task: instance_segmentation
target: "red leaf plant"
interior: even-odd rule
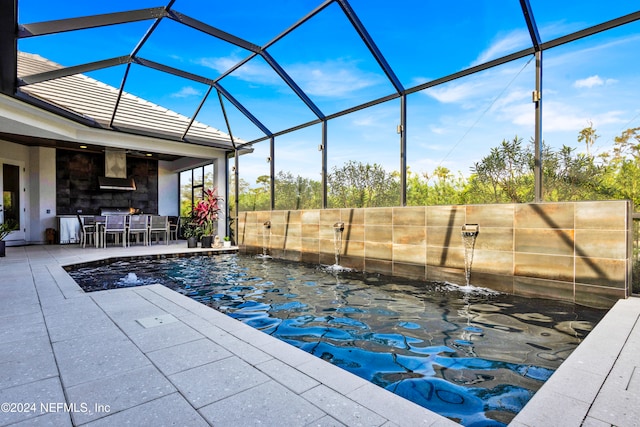
[[[204,195],[203,199],[197,201],[192,211],[192,214],[196,224],[203,229],[203,236],[213,236],[220,211],[219,202],[223,199],[217,195],[217,188],[209,189],[204,190]]]

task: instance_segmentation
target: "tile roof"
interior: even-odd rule
[[[20,91],[44,102],[94,122],[104,128],[110,128],[109,124],[118,98],[119,89],[111,86],[82,74],[78,74],[22,86]],[[150,134],[172,140],[180,139],[190,122],[190,118],[131,94],[123,91],[112,128],[124,132]],[[217,129],[195,120],[185,138],[186,141],[225,148],[231,148],[229,135]],[[64,68],[60,65],[35,54],[18,52],[18,78],[21,78]]]

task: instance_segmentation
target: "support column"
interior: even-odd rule
[[[534,200],[537,204],[543,201],[543,192],[542,145],[543,141],[542,132],[542,51],[540,50],[535,53],[536,59],[536,85],[535,90],[533,93],[533,101],[535,104],[535,129],[534,140],[535,144],[534,177],[534,192],[535,196]]]
[[[323,119],[322,124],[322,141],[321,145],[322,159],[322,169],[321,174],[322,190],[322,208],[325,209],[328,207],[327,198],[327,186],[328,188],[327,176],[327,121]]]
[[[403,94],[400,99],[400,124],[398,128],[398,132],[400,136],[400,206],[406,206],[407,202],[407,176],[406,139],[406,94]]]
[[[270,210],[275,210],[275,137],[272,136],[270,139],[270,196]]]
[[[239,181],[240,177],[239,172],[239,150],[236,148],[234,152],[234,190],[235,196],[234,219],[234,224],[235,228],[234,232],[235,239],[237,244],[239,238],[238,234],[239,226],[239,205],[240,185]]]

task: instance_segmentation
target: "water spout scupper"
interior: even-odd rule
[[[470,283],[471,271],[473,261],[474,249],[477,235],[479,234],[479,224],[464,224],[461,231],[464,248],[464,253],[465,275],[466,284],[468,287]]]

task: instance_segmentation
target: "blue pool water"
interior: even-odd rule
[[[87,291],[160,283],[334,364],[465,426],[504,426],[510,421],[604,315],[604,311],[546,300],[517,297],[487,290],[444,283],[428,283],[347,271],[329,271],[320,267],[275,260],[264,260],[236,255],[127,260],[68,267],[69,274]]]

